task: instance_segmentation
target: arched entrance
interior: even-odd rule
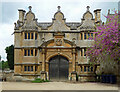
[[[50,80],[55,81],[57,80],[58,82],[58,80],[63,81],[64,80],[68,80],[69,70],[69,63],[68,59],[62,56],[58,55],[50,59],[49,64],[49,76]]]

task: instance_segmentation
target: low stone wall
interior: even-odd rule
[[[95,82],[96,80],[95,74],[80,74],[82,75],[78,75],[78,81],[83,82]]]
[[[12,82],[10,81],[14,82],[12,81],[16,82],[14,81],[18,82],[27,81],[35,80],[33,78],[31,79],[21,76],[15,76],[14,74],[14,70],[3,70],[5,71],[1,72],[1,77],[0,77],[2,82],[3,79],[3,81],[7,81]]]
[[[2,70],[0,70],[0,81],[2,81]]]

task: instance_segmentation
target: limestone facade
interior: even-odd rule
[[[17,22],[16,24],[15,22],[14,41],[14,47],[15,45],[14,51],[15,55],[14,56],[14,68],[15,76],[19,76],[26,77],[30,79],[38,77],[41,77],[42,79],[46,79],[50,80],[50,59],[55,57],[56,56],[61,56],[65,57],[68,61],[68,75],[67,79],[70,80],[77,81],[75,80],[86,81],[94,80],[94,78],[96,67],[94,66],[90,66],[88,57],[86,57],[86,49],[94,44],[94,40],[93,39],[95,36],[95,34],[91,32],[97,31],[95,26],[100,24],[101,23],[100,14],[100,9],[98,9],[94,11],[95,15],[95,18],[93,18],[93,14],[91,13],[89,9],[91,7],[87,6],[86,12],[83,15],[81,22],[66,22],[64,15],[61,11],[59,5],[57,11],[54,15],[52,22],[38,22],[37,19],[32,11],[31,6],[29,6],[29,12],[28,10],[27,14],[25,10],[18,10],[19,12],[19,18]]]

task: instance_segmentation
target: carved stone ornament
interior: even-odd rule
[[[61,46],[62,44],[62,40],[60,39],[56,39],[56,44],[57,46]]]

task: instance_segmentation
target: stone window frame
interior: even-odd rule
[[[23,49],[24,52],[23,53],[24,56],[37,56],[38,54],[38,50],[33,48],[31,49]]]
[[[34,67],[33,69],[34,65],[24,65],[24,72],[34,72]],[[26,68],[25,69],[25,67],[26,67]]]
[[[90,73],[94,72],[94,70],[93,66],[87,65],[82,66],[84,67],[81,71],[81,72],[85,72]],[[84,70],[83,71],[83,69],[84,69]]]
[[[36,32],[25,32],[24,35],[24,39],[27,40],[37,40],[38,38],[38,33]]]
[[[82,32],[80,33],[80,40],[93,40],[95,37],[96,34],[91,32]],[[92,39],[90,39],[92,37]],[[90,37],[90,38],[89,38]]]

